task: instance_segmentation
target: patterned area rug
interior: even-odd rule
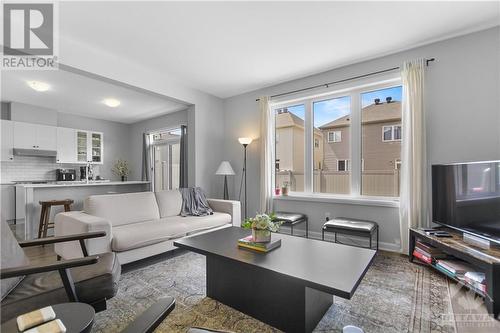
[[[341,332],[344,325],[356,325],[371,333],[378,332],[390,333],[413,332],[455,332],[454,324],[440,319],[452,313],[449,293],[446,278],[423,266],[408,263],[407,257],[381,252],[377,256],[351,301],[335,297],[333,304],[313,332]],[[179,251],[145,267],[125,267],[117,296],[109,301],[108,310],[97,314],[93,332],[118,332],[159,298],[169,295],[176,298],[176,308],[158,328],[155,332],[186,332],[187,328],[195,326],[249,333],[254,332],[280,332],[273,328],[205,296],[205,257],[192,253]]]

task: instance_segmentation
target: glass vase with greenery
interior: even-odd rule
[[[116,161],[112,169],[112,172],[118,176],[120,176],[122,181],[125,181],[130,172],[129,166],[127,161],[118,159],[120,160],[118,160]]]

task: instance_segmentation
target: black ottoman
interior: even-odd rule
[[[323,225],[322,232],[322,240],[324,240],[324,236],[325,232],[333,232],[335,235],[335,243],[337,243],[337,233],[342,234],[369,238],[369,248],[372,249],[372,239],[374,234],[376,234],[376,248],[378,251],[379,240],[379,236],[378,225],[376,222],[364,220],[360,220],[348,218],[339,217],[328,221]]]
[[[284,226],[285,225],[290,226],[291,230],[291,235],[293,235],[294,226],[301,223],[305,223],[305,237],[308,238],[308,220],[306,215],[301,213],[280,212],[276,212],[275,215],[276,221],[282,222]]]

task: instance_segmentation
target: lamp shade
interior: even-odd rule
[[[228,161],[222,161],[216,172],[216,175],[235,175],[235,173],[233,169]]]
[[[248,145],[252,142],[252,138],[242,137],[243,138],[238,138],[239,143],[243,145]]]

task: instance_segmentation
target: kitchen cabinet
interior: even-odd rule
[[[13,122],[6,120],[1,120],[1,161],[13,161]]]
[[[77,162],[85,163],[90,162],[97,164],[103,164],[103,133],[90,131],[76,130],[76,138]]]
[[[57,127],[51,126],[20,122],[14,122],[14,148],[27,149],[54,150],[54,152],[57,148]]]
[[[69,128],[57,127],[57,163],[77,163],[77,143],[76,130]]]

